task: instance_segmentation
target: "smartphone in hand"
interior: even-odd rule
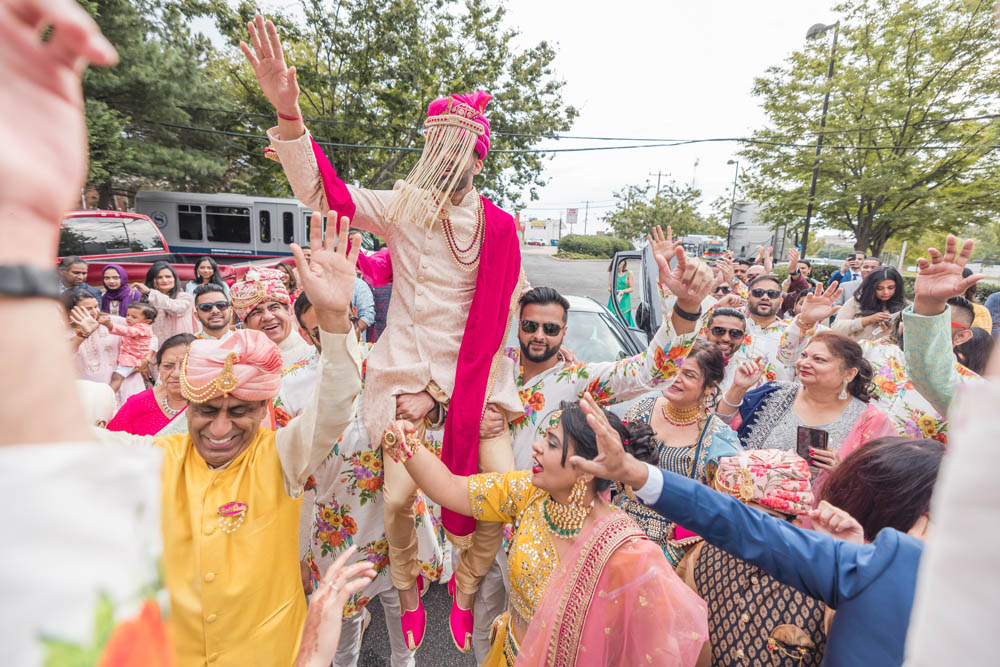
[[[797,434],[796,453],[812,465],[812,458],[810,454],[810,449],[829,449],[828,441],[829,435],[827,431],[809,427],[799,426],[797,430]]]

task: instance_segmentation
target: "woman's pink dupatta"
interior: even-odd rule
[[[614,510],[583,533],[552,575],[519,649],[516,665],[520,667],[603,667],[607,665],[642,665],[687,666],[696,664],[701,648],[708,636],[707,605],[673,571],[659,547],[649,540],[635,523],[622,512]]]

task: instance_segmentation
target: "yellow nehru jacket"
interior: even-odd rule
[[[276,449],[274,431],[261,428],[252,444],[223,470],[211,470],[200,456],[186,433],[156,440],[165,451],[162,477],[164,496],[162,515],[166,583],[171,595],[171,617],[179,665],[291,665],[297,654],[306,608],[299,567],[297,538],[301,499],[289,496],[284,487],[281,464]],[[218,508],[237,500],[248,507],[241,523],[232,530],[238,519],[219,516]]]

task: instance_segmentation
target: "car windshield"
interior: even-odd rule
[[[624,335],[611,319],[610,315],[598,312],[575,310],[571,309],[568,318],[568,328],[563,345],[573,351],[580,362],[589,363],[595,362],[614,361],[631,356],[632,352],[623,338]],[[516,331],[512,328],[506,344],[511,347],[518,348],[519,344]]]

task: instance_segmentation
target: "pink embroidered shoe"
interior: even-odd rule
[[[401,625],[405,641],[409,650],[416,651],[422,643],[424,638],[426,625],[426,613],[423,607],[420,597],[423,586],[423,578],[418,575],[417,579],[418,605],[416,609],[408,611],[404,609],[401,618]]]
[[[474,627],[474,618],[472,609],[464,609],[459,606],[457,600],[457,586],[454,573],[448,585],[450,595],[454,598],[450,613],[449,623],[452,639],[458,649],[465,654],[472,650],[472,635]]]

